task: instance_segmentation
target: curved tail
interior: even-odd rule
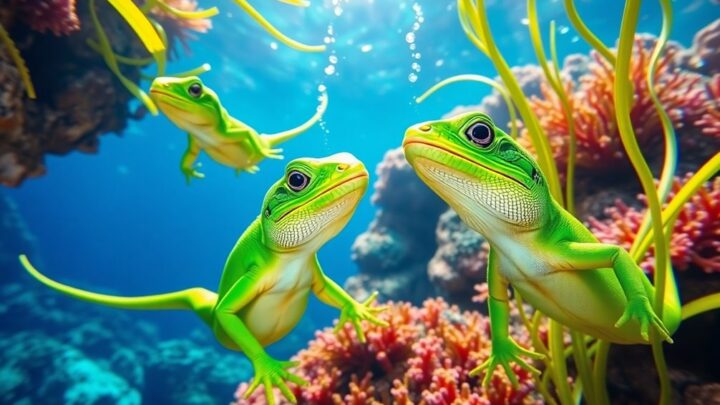
[[[19,260],[22,265],[31,276],[43,284],[55,290],[78,299],[116,308],[140,310],[156,310],[169,309],[192,310],[208,325],[212,325],[212,311],[217,299],[217,294],[203,288],[192,288],[170,293],[146,296],[130,297],[123,297],[94,293],[59,283],[47,277],[34,268],[25,255],[20,255]]]
[[[304,132],[314,125],[323,115],[327,108],[328,102],[328,97],[326,92],[322,92],[320,98],[320,103],[315,114],[307,121],[301,125],[292,129],[275,134],[266,135],[262,135],[264,139],[268,142],[271,147],[274,147]]]

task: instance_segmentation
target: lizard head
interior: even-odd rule
[[[499,220],[514,227],[535,228],[540,225],[544,211],[550,197],[544,178],[535,161],[509,136],[496,126],[488,116],[482,113],[472,112],[447,119],[421,123],[411,127],[406,131],[403,146],[406,158],[422,180],[454,209],[471,227],[488,229]]]
[[[176,126],[190,133],[205,132],[209,129],[217,128],[223,124],[226,113],[214,91],[204,85],[198,77],[191,76],[187,77],[158,77],[151,82],[150,93],[151,99],[156,103],[158,107]]]
[[[269,189],[263,204],[262,221],[263,234],[267,245],[273,249],[283,251],[306,249],[316,250],[343,229],[353,214],[368,185],[368,173],[363,164],[349,153],[341,153],[322,158],[302,158],[291,161],[286,167],[285,175]]]

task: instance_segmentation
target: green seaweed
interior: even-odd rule
[[[616,80],[613,89],[616,116],[623,145],[648,200],[649,209],[644,218],[630,252],[636,262],[642,259],[651,246],[655,252],[655,265],[654,284],[657,292],[653,301],[656,312],[661,313],[665,295],[667,277],[673,277],[669,261],[668,239],[681,208],[697,192],[700,187],[720,170],[720,152],[712,157],[684,185],[667,204],[664,210],[660,208],[669,195],[677,164],[677,141],[672,124],[655,91],[655,80],[659,59],[667,44],[672,23],[672,8],[669,0],[660,0],[663,16],[662,29],[651,58],[646,80],[653,103],[662,125],[665,150],[661,177],[656,189],[652,173],[639,148],[630,118],[633,99],[633,86],[629,79],[630,64],[639,10],[639,0],[627,0],[622,18],[617,55],[605,46],[582,21],[572,0],[564,0],[565,9],[572,24],[584,39],[614,67]],[[504,88],[496,84],[509,107],[515,104],[526,126],[541,167],[546,172],[552,195],[572,213],[575,154],[575,139],[572,108],[562,82],[556,46],[554,21],[550,25],[550,42],[551,64],[547,59],[541,38],[535,0],[527,0],[529,28],[533,48],[547,81],[559,99],[569,128],[568,162],[564,201],[560,192],[558,175],[550,154],[547,138],[530,108],[507,64],[494,43],[486,15],[483,0],[458,0],[459,20],[469,40],[492,61],[505,84]],[[572,343],[567,349],[563,343],[563,326],[549,319],[548,348],[537,337],[540,325],[547,318],[537,310],[530,321],[522,310],[521,321],[530,332],[534,350],[545,355],[546,372],[538,380],[538,389],[548,403],[577,404],[583,396],[588,404],[609,404],[606,388],[606,373],[609,343],[593,339],[571,329]],[[670,385],[661,343],[654,333],[652,339],[652,350],[659,376],[661,388],[660,403],[667,404],[670,400]],[[682,319],[710,310],[720,308],[720,292],[696,300],[682,307]],[[468,79],[471,74],[447,79],[437,84],[418,98],[418,103],[446,84]],[[579,377],[572,388],[568,382],[566,361],[571,355],[574,359]],[[556,398],[550,395],[551,379],[555,389]]]
[[[10,57],[13,61],[19,73],[27,94],[30,99],[36,99],[36,93],[26,64],[19,51],[3,26],[0,23],[0,40],[6,48]]]

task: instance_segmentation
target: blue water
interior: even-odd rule
[[[260,173],[239,175],[204,156],[200,158],[206,178],[186,185],[178,167],[186,136],[161,115],[133,122],[121,136],[102,136],[99,153],[47,157],[47,175],[26,181],[20,188],[2,191],[15,199],[37,240],[44,271],[49,276],[80,287],[126,295],[152,294],[196,286],[216,288],[226,256],[243,230],[259,212],[265,191],[282,173],[288,160],[303,156],[323,156],[346,150],[363,160],[372,173],[386,150],[399,146],[405,128],[416,122],[438,118],[459,104],[477,104],[488,91],[478,85],[454,85],[418,107],[412,99],[441,78],[464,72],[495,76],[490,61],[472,46],[460,29],[453,0],[420,0],[424,21],[415,36],[421,69],[415,84],[407,80],[414,60],[405,38],[416,19],[411,2],[382,0],[341,2],[343,13],[336,17],[330,1],[315,1],[309,9],[297,9],[275,2],[258,1],[257,7],[286,34],[308,43],[321,43],[331,23],[336,41],[330,48],[338,58],[335,76],[324,73],[330,53],[312,54],[298,52],[276,42],[230,0],[216,2],[222,13],[213,19],[214,29],[192,43],[192,53],[169,65],[168,72],[177,72],[208,62],[214,69],[201,78],[216,91],[231,114],[262,132],[271,133],[293,127],[306,120],[316,109],[318,84],[327,85],[330,102],[324,121],[327,132],[317,127],[284,145],[286,161],[263,161]],[[525,13],[525,1],[487,1],[492,30],[510,66],[536,62],[522,20]],[[327,273],[341,284],[357,270],[350,258],[350,248],[356,236],[366,229],[374,213],[369,191],[348,227],[320,251],[320,259]],[[718,16],[719,8],[707,2],[675,1],[676,13],[672,38],[688,47],[695,32]],[[578,1],[579,13],[607,45],[615,43],[622,11],[620,1]],[[166,337],[182,336],[203,325],[190,313],[153,312],[133,315],[159,324]],[[568,24],[560,1],[538,1],[542,27],[555,18],[561,31]],[[557,36],[560,58],[575,52],[587,53],[589,47],[570,30]],[[660,26],[659,4],[645,1],[639,31],[657,33]],[[316,327],[329,325],[338,312],[313,300],[306,315]]]

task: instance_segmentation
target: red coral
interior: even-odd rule
[[[707,273],[720,272],[720,176],[700,189],[681,210],[674,227],[669,246],[672,263],[675,269],[684,270],[693,267],[700,269]],[[628,250],[632,244],[644,216],[644,211],[639,211],[619,201],[614,206],[606,209],[609,219],[601,221],[594,218],[589,219],[590,228],[602,242],[617,244]],[[640,266],[648,273],[652,273],[654,264],[652,251],[649,251]],[[676,178],[673,188],[673,195],[690,176],[689,173],[682,182]]]
[[[627,167],[627,161],[615,119],[615,108],[613,100],[614,67],[596,53],[592,53],[593,60],[588,66],[588,73],[580,77],[577,90],[571,78],[566,78],[565,87],[573,115],[577,144],[577,166],[589,170],[607,172],[615,168]],[[705,95],[700,85],[702,76],[675,68],[678,48],[669,47],[659,61],[655,77],[655,92],[677,128],[695,121],[705,101]],[[631,119],[641,148],[657,142],[662,133],[661,124],[652,102],[645,79],[649,66],[652,49],[646,45],[655,41],[638,35],[631,65],[630,78],[635,90],[635,100],[631,113]],[[567,160],[568,136],[568,127],[559,98],[547,84],[542,84],[540,97],[532,97],[530,103],[548,137],[554,157],[561,171],[565,168]],[[525,134],[520,140],[526,147],[530,147],[529,137]]]
[[[490,388],[486,390],[481,387],[479,378],[470,378],[467,373],[488,358],[490,347],[488,318],[476,312],[463,312],[439,299],[431,299],[419,308],[406,303],[391,304],[381,317],[391,325],[385,328],[364,323],[368,343],[359,343],[352,327],[348,326],[336,335],[329,329],[318,332],[314,341],[294,358],[301,363],[294,372],[311,382],[310,386],[293,388],[299,404],[369,404],[384,403],[403,404],[423,403],[429,405],[474,404],[524,404],[541,402],[535,391],[532,376],[520,367],[513,367],[520,384],[514,389],[503,373],[498,371],[493,377]],[[249,400],[241,399],[249,385],[241,384],[236,394],[236,405],[262,403],[264,397],[262,393],[254,393]],[[513,331],[514,337],[521,345],[529,346],[529,336]]]
[[[706,83],[707,99],[701,118],[695,121],[695,125],[701,128],[702,132],[713,137],[720,139],[720,74],[716,74]]]
[[[80,22],[76,12],[76,4],[75,0],[16,0],[13,4],[16,8],[20,19],[34,30],[42,33],[48,30],[52,31],[56,36],[67,35],[80,29]]]

